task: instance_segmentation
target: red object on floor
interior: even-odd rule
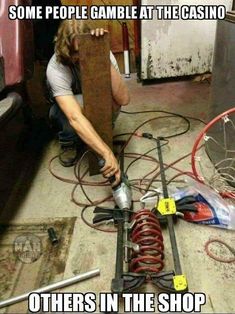
[[[164,248],[162,232],[160,224],[156,216],[150,210],[142,209],[133,215],[133,221],[135,221],[135,224],[132,230],[131,237],[132,242],[139,245],[139,253],[133,252],[130,267],[131,272],[141,273],[145,272],[150,273],[157,273],[161,272],[164,266]]]
[[[185,220],[192,222],[197,222],[206,221],[212,219],[213,219],[214,216],[212,211],[208,205],[202,202],[197,202],[199,203],[195,203],[195,207],[196,206],[198,211],[197,213],[191,212],[185,212],[184,217]]]

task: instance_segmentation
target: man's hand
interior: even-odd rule
[[[119,165],[116,158],[115,158],[114,154],[110,151],[109,153],[104,156],[103,157],[105,161],[105,163],[104,167],[100,170],[105,178],[109,178],[113,176],[115,176],[116,181],[112,183],[112,186],[115,186],[119,184],[121,179],[121,173]]]
[[[90,32],[92,36],[96,36],[97,37],[102,36],[106,33],[108,33],[108,31],[102,28],[98,28],[91,30],[91,32]]]

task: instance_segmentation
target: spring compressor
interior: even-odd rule
[[[174,200],[168,197],[168,193],[161,148],[161,139],[157,137],[157,146],[163,193],[163,198],[158,205],[158,212],[154,213],[147,209],[142,209],[133,213],[132,202],[132,195],[130,186],[126,177],[123,174],[120,184],[116,187],[112,189],[113,197],[117,206],[113,209],[96,207],[94,211],[95,216],[92,222],[95,224],[105,220],[113,219],[117,229],[116,263],[115,276],[111,285],[111,291],[119,294],[135,290],[146,282],[150,282],[163,290],[171,292],[183,292],[187,291],[187,282],[186,278],[182,273],[181,266],[174,229],[173,218],[176,213],[176,206]],[[174,270],[168,271],[164,271],[164,248],[163,239],[160,222],[164,221],[168,228],[172,251],[174,266]],[[100,167],[104,166],[104,160],[99,162]],[[110,178],[110,183],[114,182],[115,178]]]

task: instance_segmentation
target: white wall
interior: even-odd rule
[[[184,20],[159,20],[155,19],[148,21],[142,21],[141,40],[141,75],[142,79],[146,79],[170,77],[182,76],[211,71],[214,44],[216,28],[216,21],[202,20],[194,20],[190,21]],[[197,5],[226,5],[227,9],[231,10],[232,4],[232,0],[199,0],[195,1],[191,0],[143,0],[142,5]]]

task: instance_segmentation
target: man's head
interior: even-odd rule
[[[55,51],[57,59],[61,64],[68,65],[74,63],[78,61],[79,48],[78,35],[89,32],[90,28],[87,22],[82,20],[77,20],[73,18],[74,19],[68,20],[66,20],[62,21],[58,30],[57,34],[55,38]]]

